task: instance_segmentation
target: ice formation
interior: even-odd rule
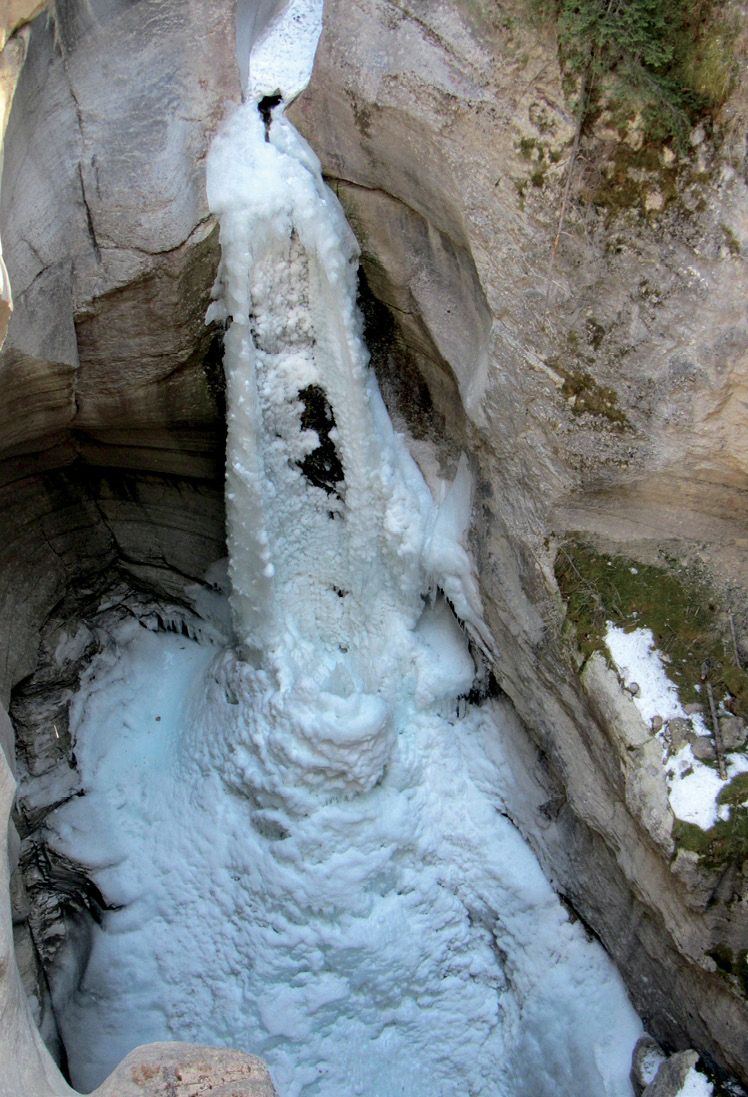
[[[47,818],[55,846],[91,866],[111,908],[91,932],[91,957],[79,982],[58,971],[53,992],[76,1086],[90,1089],[136,1043],[173,1038],[238,1046],[267,1058],[281,1097],[629,1097],[630,1051],[641,1029],[612,963],[563,909],[528,846],[509,820],[512,761],[501,746],[500,707],[466,703],[477,669],[464,629],[481,644],[480,600],[463,539],[470,511],[468,466],[464,458],[435,500],[387,415],[368,364],[356,310],[356,243],[312,153],[277,106],[256,103],[274,90],[267,35],[247,100],[229,119],[211,149],[208,171],[210,204],[220,219],[223,260],[212,315],[225,317],[228,402],[227,500],[234,644],[217,649],[184,636],[121,624],[85,677],[72,718],[84,795],[71,799]],[[291,91],[298,90],[299,66],[293,63],[294,19],[306,6],[293,2],[276,24]]]

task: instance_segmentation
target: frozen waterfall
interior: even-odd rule
[[[90,866],[111,907],[90,930],[90,959],[80,981],[61,964],[51,986],[76,1086],[91,1089],[136,1044],[165,1038],[236,1046],[265,1056],[282,1097],[628,1097],[630,1054],[641,1029],[617,973],[601,948],[570,920],[511,820],[512,758],[502,743],[502,722],[511,719],[498,702],[469,705],[465,699],[479,672],[464,629],[480,649],[483,635],[479,597],[464,539],[470,511],[470,475],[464,458],[450,477],[427,486],[402,437],[394,432],[368,364],[356,304],[356,243],[335,197],[323,183],[315,155],[285,117],[282,100],[302,87],[318,31],[319,4],[289,3],[249,59],[249,94],[213,142],[208,167],[209,200],[221,223],[222,265],[211,315],[226,319],[225,358],[229,414],[227,497],[232,638],[222,619],[220,594],[203,606],[204,642],[130,622],[118,626],[86,674],[71,715],[82,788],[47,817],[50,844]]]

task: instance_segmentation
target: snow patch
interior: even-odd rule
[[[279,92],[287,103],[305,88],[310,78],[315,54],[322,27],[323,0],[288,0],[278,17],[272,21],[266,31],[253,46],[249,62],[249,76],[246,90],[248,99],[256,101]]]
[[[677,1097],[713,1097],[714,1092],[713,1087],[706,1077],[694,1067],[692,1067],[678,1092]]]
[[[642,627],[627,632],[608,621],[605,636],[605,643],[624,683],[636,683],[640,690],[632,699],[646,724],[651,725],[653,718],[658,715],[664,722],[677,718],[688,718],[675,685],[669,678],[661,655],[657,650],[651,630]],[[717,771],[695,758],[688,743],[670,757],[663,727],[656,735],[663,746],[663,758],[671,807],[676,817],[706,830],[726,815],[716,801],[720,792],[736,775],[748,771],[748,756],[743,753],[732,753],[725,757],[727,780],[721,780]],[[710,735],[709,729],[700,713],[689,716],[697,735]]]

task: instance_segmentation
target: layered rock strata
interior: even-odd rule
[[[746,1080],[748,1010],[738,984],[718,971],[711,954],[722,944],[739,953],[747,947],[746,877],[707,869],[676,851],[662,774],[653,765],[651,736],[603,665],[580,680],[577,659],[562,636],[563,614],[552,570],[557,544],[569,536],[652,562],[662,553],[699,564],[729,592],[741,635],[746,627],[746,450],[739,431],[748,383],[748,325],[746,321],[748,204],[744,142],[746,91],[738,86],[717,121],[720,143],[695,130],[687,157],[665,150],[655,170],[642,170],[633,148],[601,120],[584,139],[565,214],[561,214],[576,120],[564,92],[552,28],[535,24],[526,3],[429,5],[415,0],[329,0],[312,83],[293,110],[296,124],[311,140],[361,242],[371,341],[384,392],[413,435],[435,445],[446,468],[461,448],[470,453],[478,485],[473,544],[496,655],[495,674],[528,728],[527,764],[537,792],[517,821],[534,842],[553,880],[616,958],[645,1021],[669,1048],[696,1047]]]

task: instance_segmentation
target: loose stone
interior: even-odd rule
[[[691,746],[692,753],[696,759],[703,762],[716,760],[716,753],[714,743],[710,737],[706,736],[699,736],[693,742]]]

